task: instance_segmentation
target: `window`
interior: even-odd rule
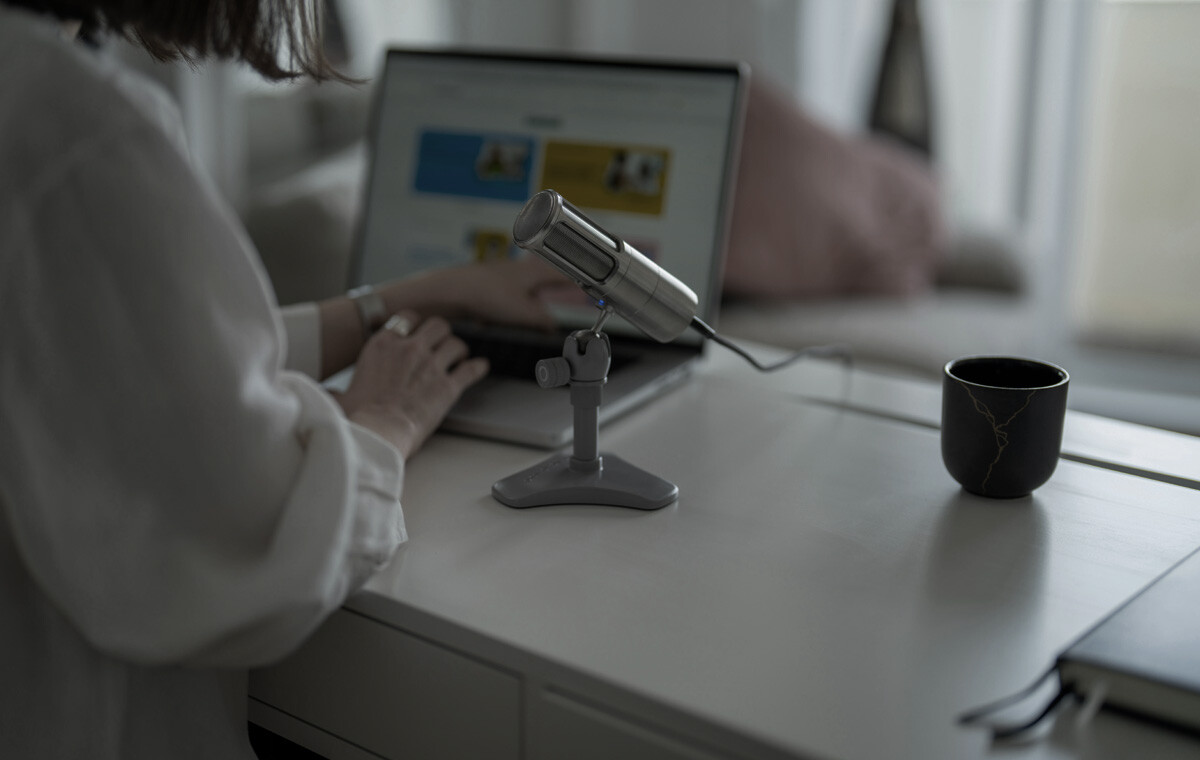
[[[1200,1],[1159,2],[1107,0],[1096,5],[1091,33],[1089,95],[1083,110],[1077,241],[1073,271],[1073,324],[1085,340],[1162,349],[1200,351],[1200,123],[1200,56],[1196,56],[1196,40],[1200,38]]]

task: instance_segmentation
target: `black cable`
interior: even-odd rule
[[[1022,734],[1036,726],[1056,709],[1065,698],[1074,696],[1074,692],[1064,686],[1060,689],[1043,709],[1035,716],[1022,723],[1008,724],[995,724],[991,727],[993,741],[1002,741],[1016,737]]]
[[[976,708],[959,716],[958,720],[961,724],[968,725],[978,722],[1002,709],[1013,705],[1027,699],[1042,687],[1051,677],[1057,673],[1057,665],[1052,665],[1025,688],[1015,693]]]
[[[802,348],[790,355],[774,363],[764,365],[745,350],[722,336],[718,335],[714,329],[697,317],[693,317],[691,324],[702,336],[727,348],[743,358],[760,371],[767,372],[778,370],[790,365],[803,358],[810,357],[837,358],[843,361],[848,368],[852,366],[853,358],[849,346],[842,344],[835,344]]]
[[[1017,693],[972,710],[958,717],[958,722],[963,725],[981,725],[991,731],[993,741],[1003,741],[1017,737],[1036,726],[1049,715],[1068,697],[1078,697],[1074,690],[1060,680],[1059,687],[1047,704],[1034,716],[1018,722],[1002,722],[990,720],[989,716],[1027,699],[1043,687],[1058,671],[1057,664],[1052,666],[1031,684]]]

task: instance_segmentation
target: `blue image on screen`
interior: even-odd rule
[[[414,186],[416,191],[508,201],[523,202],[529,198],[534,147],[534,141],[526,136],[425,131],[420,136]]]

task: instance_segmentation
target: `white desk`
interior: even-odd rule
[[[846,392],[836,366],[814,363],[763,376],[717,351],[700,377],[672,395],[602,431],[600,446],[679,484],[679,502],[655,513],[579,505],[516,511],[491,500],[490,483],[545,458],[546,452],[439,434],[409,466],[404,503],[411,538],[392,563],[288,661],[252,676],[251,719],[332,758],[410,757],[561,758],[968,758],[998,754],[1026,757],[1198,757],[1200,739],[1103,711],[1082,733],[1061,717],[1043,742],[991,749],[983,732],[957,727],[956,714],[1023,687],[1048,666],[1059,649],[1200,543],[1200,440],[1072,413],[1068,420],[1064,460],[1052,480],[1027,500],[998,503],[964,494],[943,470],[938,447],[939,388],[858,374]]]

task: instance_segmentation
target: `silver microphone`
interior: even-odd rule
[[[693,291],[626,242],[602,229],[554,190],[542,190],[529,200],[515,221],[513,231],[516,244],[545,258],[574,281],[602,306],[611,305],[614,311],[654,339],[666,343],[679,336],[691,325],[699,301]]]

